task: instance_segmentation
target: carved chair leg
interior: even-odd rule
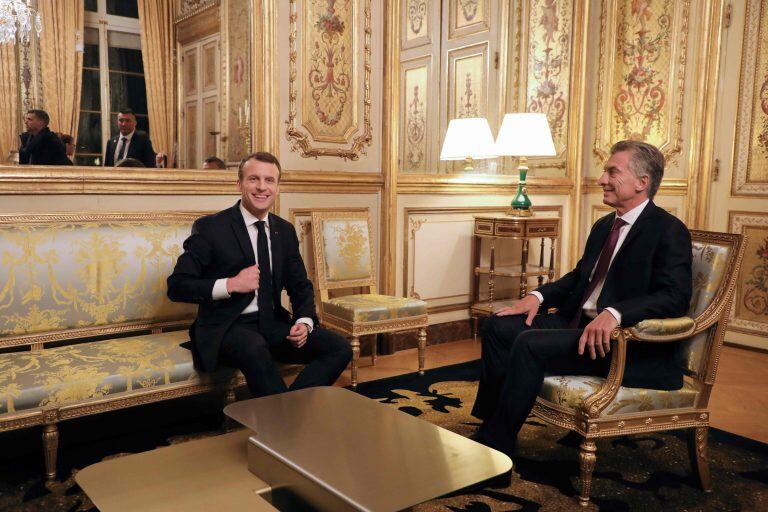
[[[579,497],[579,504],[584,507],[588,506],[591,486],[592,475],[596,460],[596,445],[594,441],[585,438],[580,445],[580,463],[581,485],[581,494]]]
[[[425,353],[427,341],[427,333],[426,328],[423,327],[418,330],[418,367],[419,375],[424,375],[425,357]]]
[[[44,452],[46,472],[46,484],[52,483],[56,481],[57,473],[57,455],[59,439],[59,433],[57,425],[54,423],[43,425],[43,431],[42,436]]]
[[[360,352],[360,344],[359,337],[351,337],[351,344],[353,355],[351,363],[351,383],[352,389],[357,389],[358,367],[358,363]]]
[[[476,315],[472,315],[471,320],[471,327],[473,339],[473,341],[477,341],[478,331],[479,317]]]
[[[688,447],[692,468],[695,475],[698,479],[702,489],[706,492],[712,491],[709,467],[708,444],[708,427],[695,427],[697,428],[688,429],[687,433],[688,437]]]
[[[371,357],[372,365],[375,366],[377,359],[377,351],[378,335],[373,335],[372,337],[371,350]]]

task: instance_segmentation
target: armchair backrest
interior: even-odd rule
[[[333,289],[359,287],[368,287],[371,293],[376,293],[376,280],[370,211],[325,211],[312,213],[312,224],[317,286],[321,292]]]
[[[713,382],[734,293],[736,278],[741,265],[744,250],[743,235],[735,234],[692,230],[693,252],[692,272],[693,280],[693,294],[687,315],[694,319],[696,324],[696,334],[683,342],[683,362],[686,369],[690,374],[708,383]]]

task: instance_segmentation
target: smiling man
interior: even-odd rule
[[[682,222],[652,202],[663,178],[664,158],[657,148],[646,143],[628,140],[615,143],[598,181],[603,191],[603,202],[616,211],[598,220],[591,229],[582,257],[573,270],[558,280],[540,287],[513,305],[494,313],[482,326],[482,373],[477,397],[472,414],[484,422],[479,432],[480,441],[509,454],[513,451],[517,434],[534,405],[545,375],[606,375],[610,361],[610,333],[617,326],[631,326],[644,319],[682,316],[688,308],[692,293],[692,249],[690,233]],[[629,344],[623,386],[673,390],[683,386],[682,367],[676,344]],[[550,308],[557,308],[556,313],[547,313]]]
[[[202,372],[214,372],[221,364],[242,370],[254,398],[288,390],[273,361],[308,364],[289,388],[294,389],[333,384],[352,358],[350,344],[338,335],[317,326],[313,287],[307,276],[294,227],[289,222],[269,212],[278,196],[281,169],[278,159],[266,151],[247,155],[240,163],[237,186],[242,198],[232,208],[196,220],[168,283],[168,295],[171,300],[199,304],[198,316],[189,330],[195,367]],[[292,316],[281,305],[281,293],[285,288],[291,301]]]

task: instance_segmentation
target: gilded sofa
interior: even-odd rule
[[[220,389],[225,390],[227,401],[234,401],[234,387],[245,383],[239,372],[224,370],[215,375],[200,375],[193,369],[191,353],[179,345],[189,339],[186,328],[195,316],[195,306],[170,302],[166,296],[166,280],[198,213],[119,214],[92,214],[0,215],[0,377],[0,432],[42,424],[47,481],[55,482],[58,439],[58,421]]]

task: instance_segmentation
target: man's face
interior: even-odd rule
[[[135,130],[137,122],[135,116],[132,114],[125,114],[119,113],[117,117],[117,121],[119,130],[122,135],[129,135]]]
[[[621,151],[612,155],[606,162],[601,176],[598,181],[603,190],[603,200],[604,204],[614,207],[622,214],[638,205],[647,198],[647,191],[650,178],[646,175],[639,178],[634,174],[630,168],[631,151]]]
[[[242,171],[243,180],[238,180],[238,189],[242,195],[242,205],[253,215],[262,220],[274,203],[279,191],[279,172],[276,164],[250,159],[244,165]]]
[[[35,114],[29,113],[25,115],[24,121],[27,132],[34,134],[36,134],[46,126],[43,120],[38,118]]]

